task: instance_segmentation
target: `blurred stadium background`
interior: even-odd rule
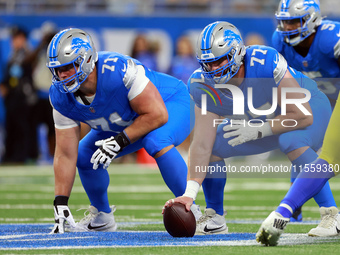
[[[116,51],[127,54],[131,53],[133,38],[139,33],[146,33],[150,40],[156,44],[160,71],[167,72],[175,52],[175,42],[181,35],[189,35],[195,45],[197,35],[208,23],[218,20],[226,20],[236,25],[240,30],[247,44],[260,43],[271,45],[271,36],[276,26],[274,15],[279,0],[140,0],[80,0],[76,1],[62,0],[0,0],[1,62],[3,67],[11,51],[9,47],[9,28],[13,26],[19,26],[25,29],[29,34],[29,41],[33,48],[37,45],[47,27],[46,22],[54,24],[58,30],[70,27],[78,27],[86,30],[93,35],[98,50]],[[321,12],[330,18],[338,20],[340,13],[340,3],[336,0],[321,0]]]

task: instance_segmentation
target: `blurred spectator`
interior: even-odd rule
[[[190,76],[193,72],[195,70],[200,67],[195,57],[195,55],[190,39],[186,36],[182,36],[177,40],[176,45],[176,52],[174,57],[172,63],[169,73],[170,74],[179,79],[180,79],[186,84]]]
[[[200,67],[196,58],[193,46],[188,36],[182,36],[177,39],[176,44],[176,52],[174,57],[172,63],[169,73],[175,77],[182,80],[186,85],[191,75],[196,69]],[[188,159],[188,155],[190,144],[190,135],[184,142],[177,147],[178,150],[182,156],[186,163]]]
[[[27,61],[32,64],[33,71],[32,76],[33,80],[33,84],[37,92],[38,99],[37,103],[33,107],[33,113],[31,121],[33,127],[38,128],[37,132],[32,132],[31,140],[40,141],[40,157],[42,161],[52,161],[55,148],[55,132],[52,111],[52,107],[49,101],[49,89],[51,85],[52,75],[48,68],[46,66],[46,53],[48,45],[54,35],[56,34],[57,30],[54,24],[46,21],[41,28],[42,39],[36,49],[27,56]],[[39,140],[37,135],[37,134],[39,134]],[[44,130],[46,131],[44,135]]]
[[[201,0],[123,0],[88,0],[74,1],[64,0],[54,1],[50,0],[46,1],[18,0],[5,1],[0,1],[0,8],[7,13],[21,14],[23,13],[36,15],[36,13],[49,13],[53,12],[54,14],[67,13],[88,14],[92,12],[97,14],[106,12],[123,15],[136,15],[168,14],[173,15],[173,12],[187,14],[217,14],[221,15],[242,13],[248,15],[252,13],[265,13],[272,14],[277,8],[278,0]],[[337,8],[339,4],[339,0],[321,0],[323,7],[322,12],[326,14],[339,14],[339,8]]]
[[[246,46],[255,45],[267,45],[264,38],[261,34],[257,33],[249,33],[245,38],[245,44]]]
[[[157,55],[158,50],[158,46],[157,42],[150,42],[145,34],[138,34],[135,39],[133,45],[132,50],[131,57],[136,59],[138,60],[148,68],[158,71],[158,67],[156,53]],[[138,153],[133,153],[131,154],[125,155],[119,158],[118,163],[131,163],[136,162],[137,158],[137,154],[142,154],[143,152],[144,151],[140,150],[136,152]],[[149,158],[152,156],[147,155],[145,157]]]
[[[149,68],[156,71],[158,70],[158,67],[156,58],[156,54],[158,50],[158,47],[157,43],[153,42],[149,42],[145,34],[139,34],[135,39],[133,45],[131,56],[131,57],[136,59],[138,60],[148,68]]]
[[[321,13],[324,14],[332,16],[336,16],[335,17],[340,15],[340,5],[339,0],[322,0],[321,2],[320,0],[320,5]]]
[[[242,13],[246,14],[253,13],[261,13],[263,10],[265,6],[264,3],[267,1],[265,0],[252,1],[246,0],[232,0],[230,4],[233,11],[234,11],[237,13]]]
[[[2,158],[4,150],[4,146],[5,128],[5,107],[3,97],[1,90],[0,91],[0,163],[2,160]]]
[[[30,158],[35,159],[37,158],[36,141],[29,140],[36,131],[32,121],[30,121],[32,117],[32,106],[36,103],[37,99],[32,82],[32,70],[31,63],[27,62],[27,57],[30,52],[28,48],[26,31],[18,27],[13,27],[11,37],[12,52],[6,68],[4,79],[1,85],[1,87],[5,102],[6,114],[6,120],[5,129],[6,133],[5,142],[5,154],[3,160],[4,163],[24,163]]]

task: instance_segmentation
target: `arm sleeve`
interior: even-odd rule
[[[73,120],[63,115],[57,111],[58,110],[53,109],[53,117],[55,125],[55,128],[60,129],[66,129],[78,126],[80,125],[80,122],[78,121]]]
[[[150,80],[149,79],[145,74],[145,70],[143,66],[141,65],[137,65],[133,60],[129,59],[127,62],[126,72],[123,78],[123,80],[125,87],[129,90],[128,95],[128,97],[129,101],[130,101],[140,94],[144,89]]]
[[[288,68],[288,66],[287,62],[283,56],[279,53],[278,53],[275,55],[274,66],[273,74],[275,82],[278,85],[284,76]]]

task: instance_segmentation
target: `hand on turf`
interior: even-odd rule
[[[103,168],[105,169],[109,166],[113,159],[117,156],[119,152],[121,152],[123,148],[119,145],[116,139],[113,136],[109,138],[104,140],[100,140],[96,142],[95,141],[95,145],[100,147],[93,153],[93,154],[90,161],[93,165],[93,169],[95,170],[98,168],[99,164],[103,164]]]
[[[55,205],[54,208],[55,224],[50,234],[63,233],[65,232],[65,224],[66,222],[71,226],[69,227],[74,228],[77,226],[76,225],[70,210],[68,206],[64,205]]]
[[[190,211],[191,206],[193,203],[193,199],[189,197],[183,196],[181,196],[174,199],[171,199],[167,201],[162,209],[162,214],[164,214],[164,212],[165,208],[169,207],[171,204],[176,203],[174,202],[180,203],[185,205],[187,211]]]

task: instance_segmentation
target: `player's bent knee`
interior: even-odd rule
[[[79,171],[90,169],[88,170],[92,170],[93,165],[92,164],[90,161],[91,157],[93,153],[93,152],[88,149],[84,148],[86,149],[79,149],[78,156],[77,165],[76,165]]]
[[[307,141],[302,141],[303,137],[302,138],[292,134],[292,133],[287,132],[289,133],[284,133],[279,136],[279,147],[282,152],[286,154],[298,148],[306,146],[309,146]]]
[[[168,146],[168,144],[162,143],[157,139],[153,138],[155,137],[150,137],[146,136],[143,140],[142,145],[143,143],[143,146],[147,152],[147,153],[153,157],[164,148],[167,146]]]

